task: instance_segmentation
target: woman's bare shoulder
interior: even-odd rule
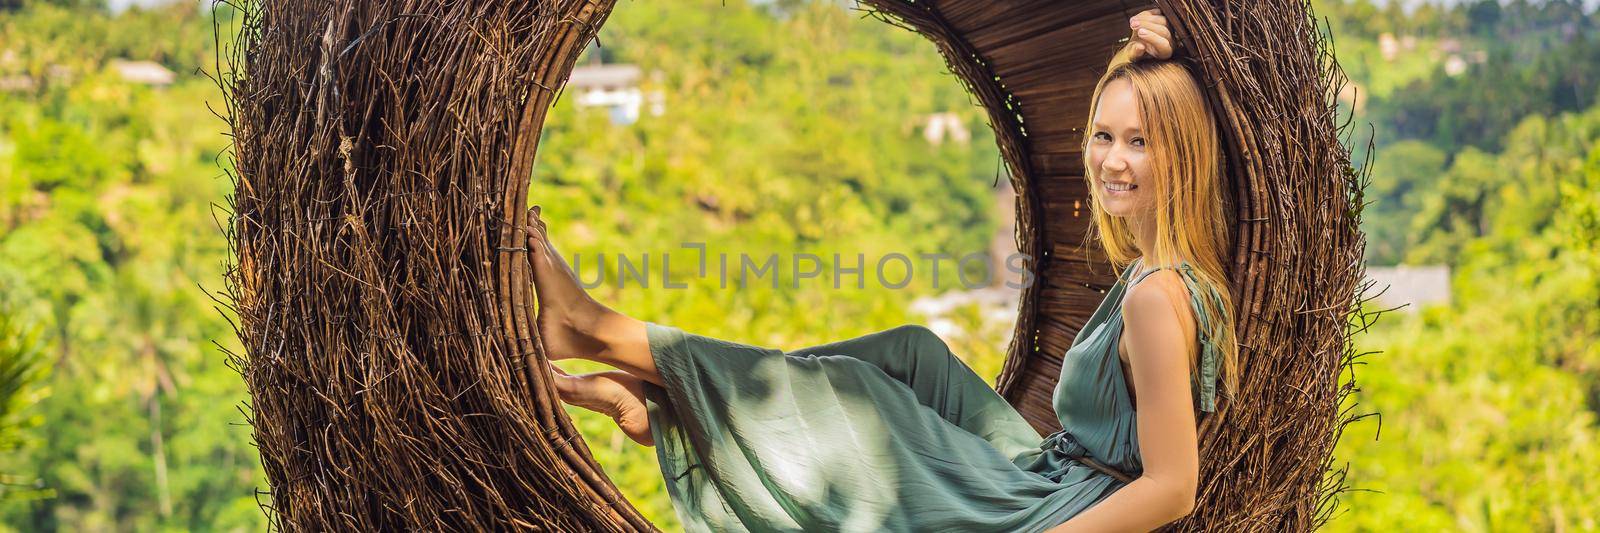
[[[1150,274],[1131,288],[1122,309],[1125,327],[1130,330],[1137,331],[1149,329],[1166,330],[1173,327],[1186,338],[1192,336],[1195,326],[1189,291],[1178,271],[1174,269],[1164,269]]]

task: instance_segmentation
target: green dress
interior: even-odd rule
[[[1121,306],[1132,264],[1119,277],[1066,352],[1052,404],[1064,429],[1042,439],[1015,409],[948,349],[934,333],[920,326],[906,326],[788,353],[688,333],[673,327],[647,322],[649,345],[665,386],[646,385],[648,415],[669,496],[686,531],[1041,531],[1060,524],[1126,484],[1073,458],[1085,456],[1135,477],[1141,472],[1135,414],[1116,350],[1122,329]],[[1214,404],[1215,355],[1205,342],[1196,389],[1198,405],[1209,412]],[[1198,294],[1192,272],[1182,264],[1192,295]]]

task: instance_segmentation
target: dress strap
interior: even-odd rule
[[[1124,272],[1124,280],[1128,289],[1130,289],[1142,280],[1160,269],[1144,271],[1135,276],[1131,274],[1135,269],[1135,266],[1143,269],[1142,257],[1134,260]]]
[[[1213,285],[1201,282],[1191,266],[1185,261],[1179,265],[1191,296],[1192,307],[1195,311],[1201,349],[1199,367],[1199,406],[1203,412],[1216,412],[1217,383],[1220,361],[1220,351],[1209,335],[1211,320],[1201,295],[1195,290],[1203,287],[1207,293],[1205,297],[1213,301],[1220,301],[1221,297]],[[1222,308],[1223,313],[1227,313],[1228,309]]]
[[[1202,283],[1191,265],[1185,261],[1180,261],[1178,269],[1185,284],[1189,290],[1192,310],[1194,310],[1200,347],[1200,359],[1197,371],[1198,385],[1198,405],[1203,412],[1216,412],[1217,382],[1218,378],[1221,352],[1208,334],[1212,320],[1202,298],[1208,298],[1212,301],[1220,301],[1220,295],[1211,284]],[[1161,268],[1141,273],[1128,284],[1128,289]],[[1134,261],[1142,267],[1142,257]],[[1128,272],[1134,270],[1130,265]],[[1201,288],[1206,294],[1200,293]]]

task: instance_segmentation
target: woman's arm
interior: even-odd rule
[[[1198,446],[1189,368],[1189,356],[1196,348],[1194,323],[1186,288],[1176,270],[1161,270],[1135,286],[1124,305],[1125,336],[1136,397],[1136,421],[1140,453],[1145,467],[1141,476],[1102,501],[1053,529],[1048,533],[1124,531],[1148,531],[1188,515],[1194,508],[1198,482]]]

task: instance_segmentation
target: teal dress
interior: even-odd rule
[[[1127,267],[1067,350],[1052,401],[1063,429],[1042,439],[1014,408],[947,348],[935,334],[921,326],[905,326],[839,342],[787,352],[696,335],[668,326],[647,322],[648,341],[664,386],[646,385],[648,415],[668,494],[686,531],[1040,531],[1056,526],[1114,493],[1126,483],[1076,458],[1082,457],[1136,477],[1141,470],[1134,410],[1116,350],[1122,329],[1121,304],[1129,283]],[[1195,391],[1202,409],[1211,410],[1214,384],[1197,378]],[[1200,378],[1215,379],[1215,356],[1204,342]],[[1192,295],[1198,294],[1192,272],[1182,265]]]

